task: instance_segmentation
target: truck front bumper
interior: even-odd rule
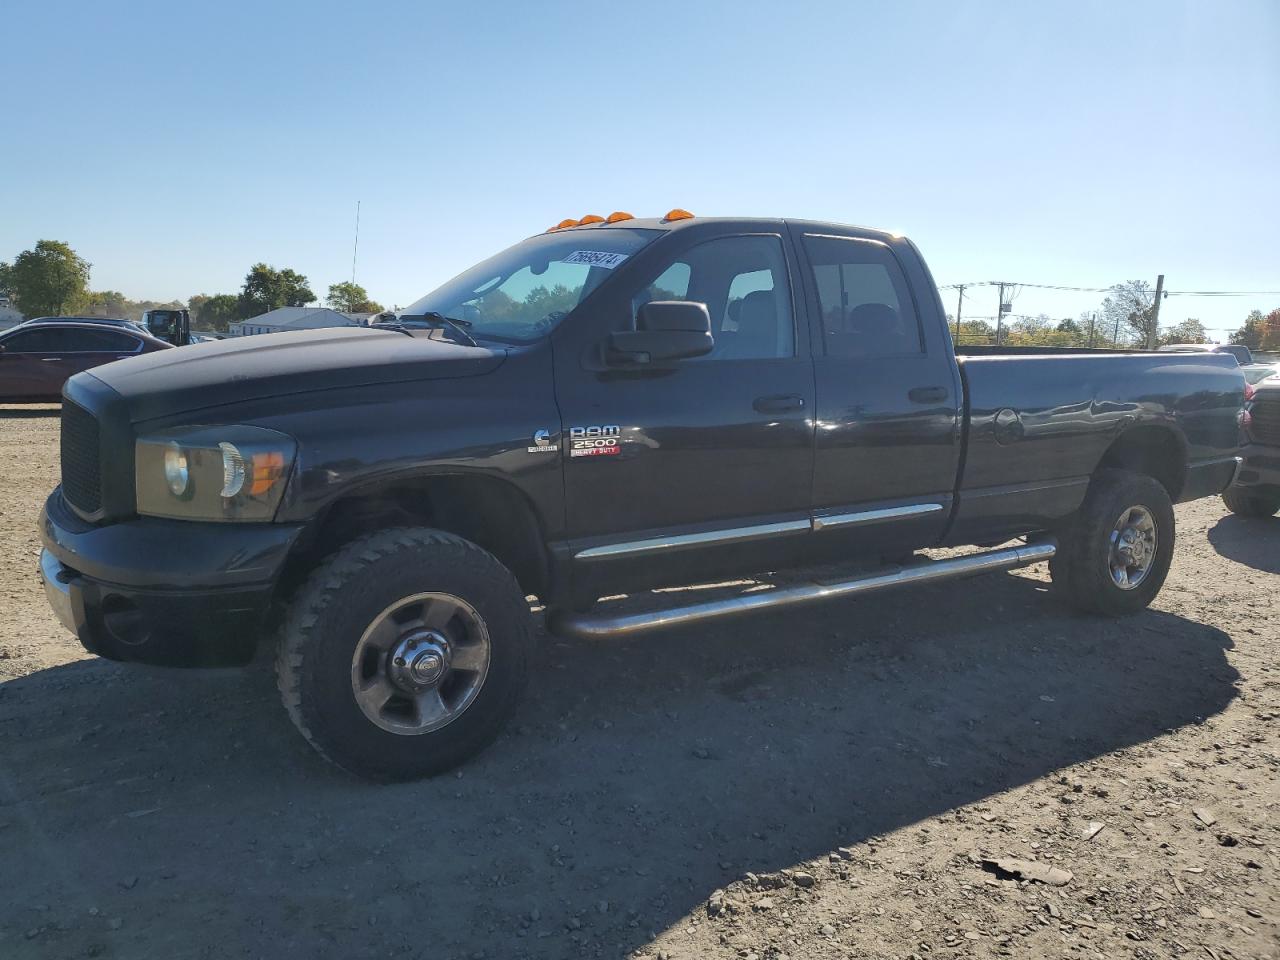
[[[92,653],[112,659],[178,666],[220,666],[246,663],[253,656],[281,568],[303,527],[285,524],[207,523],[146,518],[99,526],[85,523],[65,506],[59,488],[48,498],[39,520],[44,545],[39,569],[54,616]]]
[[[1280,446],[1276,446],[1253,443],[1248,445],[1241,451],[1243,463],[1236,479],[1236,484],[1242,487],[1256,487],[1261,486],[1280,487]]]

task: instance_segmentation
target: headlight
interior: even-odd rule
[[[166,431],[137,439],[135,449],[135,484],[137,512],[142,515],[196,520],[271,521],[281,500],[296,453],[296,444],[290,437],[269,429],[244,425],[191,427]]]

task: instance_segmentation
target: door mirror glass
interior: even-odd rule
[[[618,364],[644,364],[664,362],[707,355],[714,347],[709,312],[706,304],[688,301],[652,301],[641,306],[637,316],[637,330],[611,333],[609,341],[610,362]]]

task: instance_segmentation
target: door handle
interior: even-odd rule
[[[930,386],[928,387],[916,387],[909,390],[908,395],[909,400],[915,403],[938,403],[946,400],[949,392],[946,387],[938,386]]]
[[[776,395],[757,397],[753,403],[753,408],[760,413],[781,413],[802,410],[804,406],[804,399],[799,395]]]
[[[62,357],[43,357],[40,362],[56,362],[63,359]]]

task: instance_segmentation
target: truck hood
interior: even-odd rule
[[[414,331],[412,338],[400,332],[350,328],[327,329],[233,338],[151,353],[97,367],[76,377],[92,377],[107,385],[127,402],[131,421],[135,422],[241,402],[347,387],[482,375],[496,369],[506,356],[502,348],[472,347],[428,336],[428,331]]]

